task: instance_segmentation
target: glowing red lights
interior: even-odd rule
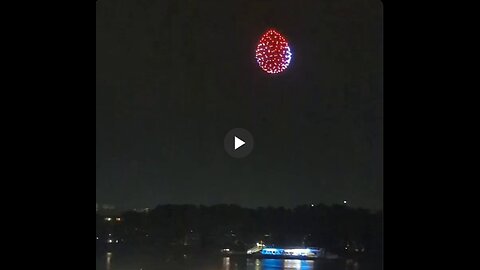
[[[286,39],[279,33],[276,30],[270,29],[262,36],[257,46],[256,53],[256,58],[259,65],[265,72],[274,74],[279,73],[285,70],[288,66],[290,62],[292,55]]]

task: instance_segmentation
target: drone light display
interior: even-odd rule
[[[279,73],[285,70],[288,66],[291,60],[292,55],[287,41],[280,33],[273,29],[269,29],[265,34],[263,34],[257,46],[256,51],[256,60],[259,65],[265,72],[273,74]]]

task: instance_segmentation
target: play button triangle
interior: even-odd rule
[[[235,135],[234,137],[234,150],[238,149],[240,147],[245,144],[245,142],[237,137]]]

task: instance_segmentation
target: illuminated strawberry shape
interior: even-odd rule
[[[262,36],[256,49],[256,59],[259,65],[265,72],[273,74],[282,72],[287,68],[291,60],[292,55],[286,39],[279,33],[275,29],[270,29],[264,34]]]

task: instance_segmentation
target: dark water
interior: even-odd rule
[[[374,263],[366,261],[342,260],[333,260],[327,261],[315,260],[263,259],[259,259],[239,257],[200,256],[184,255],[177,257],[160,256],[153,254],[126,254],[111,252],[106,252],[103,254],[97,254],[97,270],[275,270],[289,269],[306,270],[382,270],[381,263]]]

